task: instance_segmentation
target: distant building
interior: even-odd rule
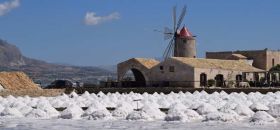
[[[252,61],[252,65],[255,67],[260,69],[267,70],[267,71],[274,66],[278,64],[280,64],[280,52],[278,49],[277,51],[273,50],[263,49],[265,50],[255,50],[237,51],[233,51],[215,52],[206,52],[206,58],[210,59],[214,59],[233,60],[245,60]]]

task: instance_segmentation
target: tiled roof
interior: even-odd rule
[[[232,70],[243,71],[250,72],[259,71],[263,71],[263,70],[256,68],[248,64],[244,61],[236,60],[229,60],[211,59],[194,58],[178,57],[172,57],[172,59],[176,60],[183,63],[193,67],[196,68],[211,68],[215,69]]]

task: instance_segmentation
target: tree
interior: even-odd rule
[[[269,71],[280,71],[280,64],[275,65],[277,66],[272,67]]]

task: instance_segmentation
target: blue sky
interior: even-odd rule
[[[166,26],[172,27],[172,7],[176,4],[179,11],[185,3],[187,6],[187,14],[183,22],[193,34],[197,35],[197,45],[198,57],[204,57],[206,51],[242,50],[261,49],[267,48],[272,49],[280,49],[280,1],[278,0],[210,0],[115,0],[0,0],[0,5],[4,3],[18,2],[18,5],[10,6],[4,9],[0,7],[0,38],[18,46],[26,56],[55,63],[62,63],[87,66],[106,65],[112,65],[132,57],[161,57],[168,42],[163,40],[163,35],[152,30],[157,29],[161,30]],[[97,23],[85,23],[85,17],[87,13],[95,13],[101,20]]]

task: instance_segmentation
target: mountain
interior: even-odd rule
[[[107,76],[111,76],[115,77],[116,75],[116,71],[107,70],[100,67],[90,67],[92,66],[85,67],[66,65],[56,64],[52,63],[48,63],[44,61],[34,59],[23,56],[20,50],[15,46],[5,41],[0,39],[0,71],[22,71],[29,75],[34,81],[43,84],[48,84],[57,79],[68,79],[73,81],[77,81],[85,83],[95,84],[99,81],[105,79],[106,79]]]

